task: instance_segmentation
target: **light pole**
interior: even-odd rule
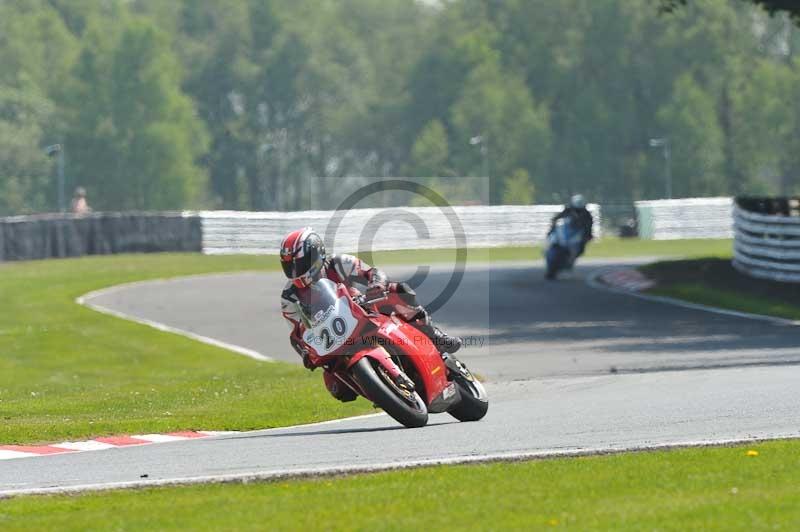
[[[57,187],[58,207],[61,212],[65,212],[65,189],[64,169],[65,165],[64,154],[64,149],[62,144],[55,144],[46,147],[45,152],[49,157],[58,156],[57,163]]]
[[[471,138],[469,143],[474,146],[479,144],[482,160],[483,176],[489,178],[489,162],[488,143],[488,139],[483,135],[479,135]]]
[[[653,138],[649,140],[650,147],[655,148],[661,147],[663,150],[663,155],[665,160],[666,182],[666,199],[672,199],[672,184],[671,161],[671,149],[669,137],[663,137],[661,138]]]

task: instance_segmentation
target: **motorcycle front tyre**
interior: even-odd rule
[[[414,391],[411,400],[402,396],[393,384],[387,381],[388,376],[382,372],[379,364],[368,357],[364,357],[355,364],[351,369],[353,377],[368,397],[372,401],[398,422],[409,428],[415,428],[425,426],[428,420],[428,414],[427,407],[419,395]]]

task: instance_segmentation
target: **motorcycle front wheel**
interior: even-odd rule
[[[458,403],[447,412],[460,421],[477,421],[483,418],[486,414],[488,410],[488,400],[486,392],[482,384],[476,378],[471,380],[459,375],[454,377],[453,381],[459,388],[461,399]]]
[[[554,280],[561,269],[563,269],[567,260],[567,252],[559,246],[554,246],[547,252],[546,263],[546,271],[545,278],[548,280]]]
[[[428,414],[427,407],[422,399],[416,391],[402,389],[396,385],[381,365],[368,357],[364,357],[355,364],[351,370],[354,378],[369,399],[400,423],[409,428],[415,428],[425,426],[428,420]]]

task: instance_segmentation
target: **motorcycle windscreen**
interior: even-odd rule
[[[303,341],[321,357],[331,354],[351,339],[358,325],[358,321],[351,311],[348,296],[337,296],[336,284],[328,279],[321,279],[308,287],[299,291],[298,295],[300,312],[306,329],[303,335]]]

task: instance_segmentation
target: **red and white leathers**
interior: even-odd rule
[[[395,308],[385,310],[393,311],[407,321],[411,321],[420,313],[425,314],[424,308],[416,302],[416,294],[403,283],[388,283],[387,277],[381,270],[370,266],[355,256],[344,254],[327,257],[320,273],[320,278],[326,278],[336,283],[341,283],[351,289],[356,289],[355,283],[368,286],[380,286],[388,290],[390,306]],[[286,285],[281,295],[281,311],[284,318],[289,321],[291,328],[290,340],[297,350],[296,344],[301,344],[300,328],[301,322],[297,307],[298,301],[297,293],[302,289],[290,280]],[[400,297],[391,297],[395,294]]]

